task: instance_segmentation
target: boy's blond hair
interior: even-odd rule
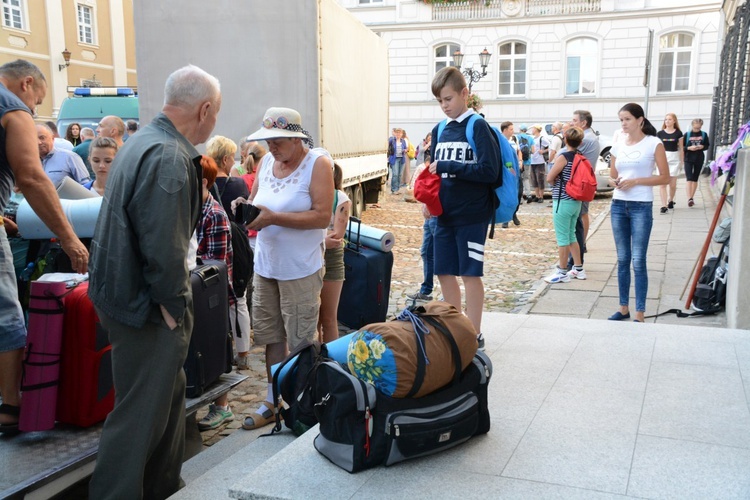
[[[431,88],[433,95],[438,99],[442,90],[448,86],[453,90],[460,93],[463,89],[467,87],[465,79],[458,68],[452,66],[448,66],[438,71],[432,81]]]

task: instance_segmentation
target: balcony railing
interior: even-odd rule
[[[439,21],[472,20],[510,18],[523,14],[527,16],[546,16],[576,14],[597,12],[601,12],[601,0],[525,0],[525,9],[521,9],[520,2],[507,2],[503,10],[503,0],[467,0],[444,3],[432,3],[432,20]]]
[[[526,0],[526,7],[525,12],[527,16],[539,16],[562,15],[601,12],[601,0]]]
[[[502,0],[490,0],[487,2],[482,0],[478,1],[460,1],[448,3],[436,3],[432,4],[432,19],[436,21],[465,20],[488,19],[505,17],[502,13]]]

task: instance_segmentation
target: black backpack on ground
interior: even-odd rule
[[[694,309],[705,314],[710,314],[721,311],[725,308],[726,298],[727,274],[728,248],[728,239],[722,245],[719,255],[710,257],[702,268],[694,295],[692,303]]]
[[[272,377],[273,397],[275,402],[279,402],[280,397],[287,406],[282,406],[276,416],[276,424],[271,434],[281,431],[281,420],[283,416],[284,424],[298,436],[303,434],[318,422],[313,410],[314,402],[311,392],[314,384],[316,372],[321,363],[329,361],[327,347],[316,340],[311,342],[302,342],[281,362]],[[279,381],[282,370],[286,371],[283,380]],[[284,370],[288,364],[288,369]]]

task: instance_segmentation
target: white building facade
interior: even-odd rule
[[[421,0],[338,0],[341,4],[388,42],[390,50],[390,123],[405,128],[413,140],[424,136],[443,116],[430,91],[430,83],[436,71],[452,62],[452,55],[457,49],[464,54],[463,67],[479,70],[479,53],[486,48],[491,54],[486,76],[474,84],[472,89],[483,101],[482,111],[491,123],[498,124],[504,120],[530,124],[569,120],[576,109],[587,109],[593,114],[595,129],[609,136],[619,127],[617,112],[627,101],[646,105],[646,89],[644,81],[650,30],[653,34],[647,115],[658,129],[666,112],[675,112],[684,131],[693,118],[702,118],[708,131],[715,76],[724,28],[721,0],[472,0],[426,4]]]

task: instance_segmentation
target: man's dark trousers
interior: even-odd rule
[[[193,323],[192,303],[186,309],[182,324],[169,331],[156,306],[143,328],[134,328],[115,321],[97,309],[101,324],[108,330],[112,349],[113,376],[115,391],[115,407],[106,420],[100,443],[96,467],[90,486],[91,500],[108,499],[164,499],[175,493],[181,486],[180,474],[185,444],[185,392],[186,380],[183,367],[187,354]]]

